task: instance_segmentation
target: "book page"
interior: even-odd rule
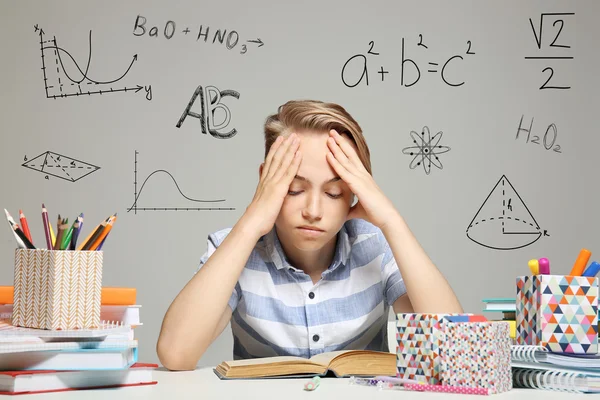
[[[311,363],[311,361],[307,359],[301,357],[285,356],[278,356],[274,357],[269,357],[250,359],[238,360],[223,362],[231,367],[239,367],[248,366],[269,364],[284,363]]]
[[[333,359],[343,354],[349,353],[356,352],[356,350],[341,350],[339,351],[335,351],[323,353],[314,356],[310,358],[311,361],[318,364],[325,366],[329,366],[329,365]]]

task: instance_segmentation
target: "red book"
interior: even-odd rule
[[[0,371],[0,395],[13,395],[80,390],[84,390],[158,384],[152,377],[152,371],[159,365],[147,363],[137,363],[126,369],[97,371],[99,370],[61,371],[50,370],[18,371]]]

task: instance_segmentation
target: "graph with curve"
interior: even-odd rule
[[[83,62],[77,61],[68,50],[60,46],[56,37],[48,34],[37,24],[34,28],[39,38],[41,57],[41,65],[46,98],[55,99],[96,95],[119,94],[144,94],[147,100],[152,100],[152,90],[150,85],[143,85],[133,82],[133,78],[129,76],[138,60],[138,54],[133,54],[129,60],[124,61],[123,72],[114,77],[100,79],[90,72],[92,66],[102,61],[94,59],[92,64],[92,30],[89,31],[88,40],[88,58]]]

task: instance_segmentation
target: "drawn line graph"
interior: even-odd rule
[[[83,70],[75,58],[65,49],[59,46],[55,36],[51,39],[44,39],[45,31],[36,24],[34,28],[39,36],[43,76],[46,98],[52,99],[90,95],[116,93],[137,93],[144,89],[147,101],[152,99],[152,89],[150,85],[146,86],[138,85],[113,88],[112,84],[119,82],[127,76],[138,59],[138,54],[133,55],[128,67],[118,78],[105,80],[94,79],[90,78],[90,67],[92,63],[92,30],[89,31],[88,44],[89,50],[85,70]],[[66,60],[68,65],[64,64]]]
[[[199,199],[194,199],[184,194],[173,175],[169,172],[163,169],[155,170],[146,177],[140,188],[139,193],[137,189],[137,156],[139,153],[136,149],[134,157],[134,203],[127,209],[127,213],[133,210],[136,215],[138,211],[214,211],[235,210],[235,208],[227,207],[148,207],[138,207],[138,200],[146,184],[153,175],[160,174],[166,174],[173,182],[177,190],[183,198],[189,201],[199,203],[214,203],[227,201],[224,199],[209,200]]]

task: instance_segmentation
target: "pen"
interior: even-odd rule
[[[16,240],[19,248],[26,248],[25,244],[13,228],[13,225],[14,221],[7,210],[5,208],[4,210],[6,215],[7,221]]]
[[[42,204],[42,215],[44,231],[45,236],[47,245],[47,249],[51,250],[53,247],[52,237],[50,233],[50,230],[51,224],[49,223],[47,209],[46,209],[44,204]]]
[[[538,260],[539,270],[539,274],[545,275],[549,275],[550,274],[550,270],[549,261],[547,258],[541,258]]]
[[[355,385],[368,386],[376,386],[380,388],[384,386],[400,386],[409,383],[418,384],[420,381],[408,379],[396,378],[385,376],[378,376],[371,378],[352,376],[350,378],[349,384]]]
[[[600,263],[593,261],[586,269],[582,274],[582,276],[587,277],[595,277],[600,270]]]
[[[373,378],[373,379],[391,383],[398,384],[406,384],[410,383],[417,384],[421,383],[420,381],[409,379],[385,376],[377,376]]]
[[[591,253],[588,249],[582,248],[580,251],[576,260],[569,275],[572,276],[580,276],[583,272],[589,260]]]
[[[437,392],[450,393],[469,394],[488,395],[490,391],[486,388],[478,387],[454,386],[438,384],[438,385],[420,383],[418,384],[405,384],[404,387],[409,390],[414,391],[422,391]]]
[[[413,380],[387,377],[363,378],[351,376],[350,379],[349,384],[353,385],[370,386],[374,386],[381,390],[388,389],[398,389],[403,388],[412,391],[421,391],[449,393],[471,394],[488,395],[490,391],[486,388],[480,387],[469,387],[444,385],[440,384],[435,385]]]
[[[529,269],[531,270],[532,274],[533,275],[537,275],[540,273],[539,270],[539,263],[537,259],[530,259],[528,263]]]
[[[32,239],[27,220],[24,214],[20,208],[19,212],[19,216],[21,224],[22,230],[29,240],[29,241],[33,243]]]

